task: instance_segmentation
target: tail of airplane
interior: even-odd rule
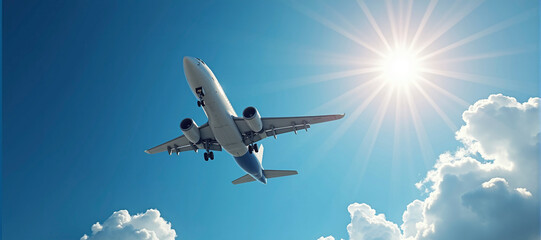
[[[294,175],[298,174],[298,172],[294,170],[262,170],[264,175],[263,179],[282,177],[287,176]],[[238,184],[256,181],[251,175],[247,174],[233,181],[232,183],[236,185]],[[264,148],[261,144],[257,152],[253,152],[258,161],[262,164]]]
[[[298,174],[298,172],[294,170],[263,170],[263,173],[267,179],[270,178],[274,178],[287,176],[294,175]],[[245,175],[233,181],[232,183],[236,185],[238,184],[256,181],[253,177],[248,174]]]

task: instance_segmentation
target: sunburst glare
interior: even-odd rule
[[[358,45],[361,55],[353,56],[349,54],[339,56],[335,53],[323,58],[338,65],[355,67],[341,71],[312,76],[305,84],[336,80],[340,78],[354,79],[359,85],[317,109],[339,102],[343,102],[346,98],[357,105],[348,115],[346,120],[323,145],[328,151],[360,118],[363,112],[371,105],[377,105],[377,114],[373,117],[373,122],[358,151],[363,158],[368,158],[389,110],[394,111],[390,116],[395,116],[398,123],[394,124],[394,135],[399,135],[402,128],[409,128],[403,124],[409,122],[413,127],[426,164],[430,165],[426,158],[435,158],[431,154],[430,143],[425,131],[423,121],[427,121],[426,116],[427,108],[441,118],[450,131],[456,131],[457,127],[440,106],[440,102],[449,100],[463,108],[469,105],[465,100],[447,90],[448,85],[441,85],[443,78],[446,84],[453,84],[458,81],[495,86],[500,85],[495,77],[464,72],[456,68],[457,64],[478,59],[496,57],[524,52],[524,49],[510,49],[497,52],[475,53],[467,52],[471,55],[456,55],[461,51],[453,51],[453,54],[446,54],[453,50],[490,35],[523,21],[535,15],[531,10],[463,37],[459,36],[454,42],[446,34],[481,5],[483,1],[466,1],[454,4],[447,10],[438,10],[438,14],[432,14],[437,10],[438,1],[418,2],[411,0],[385,1],[385,9],[378,8],[378,15],[373,14],[370,8],[364,1],[358,0],[359,13],[364,19],[363,25],[353,24],[359,19],[346,19],[333,9],[329,10],[337,17],[335,22],[303,6],[298,5],[294,7],[307,16]],[[395,102],[395,108],[388,107],[390,102]]]
[[[381,70],[385,80],[395,86],[402,86],[407,85],[416,80],[419,76],[421,67],[421,63],[417,57],[416,54],[411,51],[401,48],[392,51],[380,61]]]

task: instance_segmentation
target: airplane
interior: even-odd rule
[[[208,118],[208,122],[199,127],[191,118],[184,118],[179,124],[183,135],[155,147],[145,150],[146,153],[151,154],[168,151],[169,155],[186,151],[193,151],[198,152],[199,149],[205,150],[204,161],[214,160],[214,151],[219,151],[223,149],[233,156],[236,162],[247,174],[233,181],[232,184],[238,184],[256,181],[266,184],[268,178],[274,178],[299,174],[294,170],[265,170],[262,166],[262,161],[264,146],[258,147],[257,142],[268,137],[272,136],[276,139],[277,135],[289,132],[296,133],[300,130],[307,130],[314,124],[342,119],[345,114],[295,117],[261,117],[257,109],[251,106],[247,107],[242,113],[242,117],[238,117],[217,79],[205,62],[198,58],[186,56],[183,60],[184,71],[188,83],[197,100],[197,105],[202,108]]]

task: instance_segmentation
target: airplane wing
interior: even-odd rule
[[[296,132],[300,130],[306,130],[313,124],[337,120],[343,118],[345,114],[339,114],[335,115],[306,116],[300,117],[279,117],[261,118],[263,125],[263,130],[259,133],[254,132],[250,129],[243,117],[235,117],[234,119],[237,126],[239,130],[242,134],[244,143],[247,145],[254,143],[264,138],[270,136],[274,136],[276,139],[276,135],[277,135],[289,132]]]
[[[170,155],[173,153],[178,153],[186,151],[196,151],[196,153],[198,149],[205,149],[202,143],[196,144],[191,143],[183,134],[181,136],[152,148],[144,151],[147,153],[152,154],[162,152],[167,150]],[[199,127],[200,132],[202,141],[203,143],[206,139],[209,142],[210,146],[209,150],[217,151],[221,151],[221,146],[216,140],[208,124],[207,123]]]

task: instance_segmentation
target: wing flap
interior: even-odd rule
[[[345,114],[338,114],[336,115],[324,115],[314,116],[292,117],[280,117],[262,118],[263,126],[266,129],[270,129],[274,126],[275,128],[284,127],[295,125],[301,126],[337,120],[343,118]]]
[[[242,133],[244,142],[247,145],[251,144],[260,140],[266,137],[279,135],[284,133],[293,132],[310,128],[312,124],[320,123],[337,120],[343,118],[345,114],[338,114],[334,115],[305,116],[299,117],[281,117],[261,118],[263,125],[263,131],[259,133],[256,133],[251,130],[243,118],[239,117],[234,118],[236,124],[240,132]]]
[[[153,154],[165,151],[168,151],[168,149],[174,149],[176,144],[177,148],[178,149],[183,151],[192,150],[196,150],[197,148],[196,146],[191,144],[187,138],[183,135],[174,139],[144,151],[149,154]]]

